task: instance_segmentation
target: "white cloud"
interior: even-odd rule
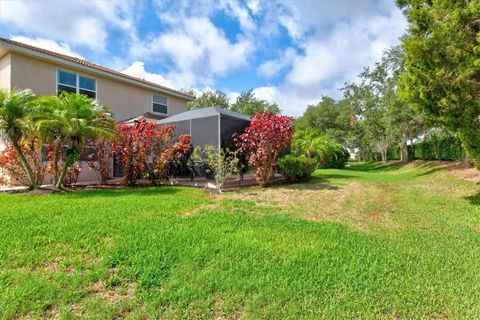
[[[192,17],[178,20],[171,24],[168,30],[154,37],[144,44],[140,44],[132,48],[131,55],[147,57],[151,61],[170,61],[173,65],[171,69],[166,76],[176,83],[181,83],[183,88],[198,85],[210,85],[214,83],[215,77],[224,75],[233,70],[246,66],[248,58],[252,51],[252,43],[248,39],[240,37],[235,42],[231,42],[225,35],[223,31],[216,27],[207,17]]]
[[[292,62],[296,55],[296,51],[292,48],[288,48],[288,49],[284,51],[278,59],[269,60],[263,63],[258,67],[257,71],[258,75],[268,79],[278,75],[278,73],[290,66]]]
[[[406,27],[406,21],[400,11],[391,4],[380,3],[381,10],[373,7],[377,3],[369,1],[347,1],[341,2],[321,1],[291,2],[287,0],[281,0],[284,10],[279,21],[288,31],[299,50],[291,49],[283,52],[278,59],[270,60],[263,63],[256,72],[260,75],[269,79],[284,70],[288,70],[282,81],[277,86],[264,86],[256,88],[254,92],[257,96],[272,102],[276,102],[285,113],[297,116],[302,114],[307,105],[318,102],[323,95],[328,95],[338,99],[342,94],[337,90],[347,81],[354,81],[365,66],[370,66],[380,59],[382,52],[388,48],[399,43],[398,38],[403,34]]]
[[[20,31],[25,34],[51,39],[75,45],[82,45],[94,50],[104,50],[109,31],[117,29],[130,32],[133,25],[131,14],[134,10],[133,1],[111,1],[93,0],[89,1],[71,0],[67,2],[56,0],[45,0],[43,1],[0,1],[1,22],[14,33]]]
[[[155,73],[151,73],[145,70],[145,66],[144,62],[137,61],[121,72],[126,74],[146,80],[151,82],[170,87],[176,87],[172,81],[167,79],[160,74]]]
[[[30,38],[23,36],[12,36],[11,39],[15,41],[21,42],[27,44],[37,47],[63,54],[75,57],[82,59],[86,59],[84,57],[77,53],[73,50],[71,48],[67,43],[54,41],[55,40],[40,38]]]

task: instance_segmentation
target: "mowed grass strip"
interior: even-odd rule
[[[406,165],[355,164],[345,170],[319,170],[311,182],[297,185],[229,192],[218,196],[206,195],[202,190],[178,187],[92,191],[44,196],[0,195],[0,318],[30,317],[91,318],[320,318],[476,318],[480,313],[480,225],[479,188],[474,184],[459,179],[439,165],[425,163]]]

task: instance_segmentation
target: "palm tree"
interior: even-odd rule
[[[8,142],[12,145],[22,163],[30,183],[30,188],[37,188],[41,182],[36,180],[31,167],[24,155],[20,146],[20,142],[32,128],[32,112],[34,108],[34,103],[36,99],[35,95],[29,90],[23,90],[19,91],[14,88],[10,91],[2,89],[0,92],[0,130],[5,131]]]
[[[84,95],[76,94],[72,94],[64,92],[58,97],[47,97],[42,99],[43,111],[43,117],[37,123],[39,131],[54,144],[54,150],[55,154],[54,163],[54,167],[55,187],[60,188],[63,184],[68,168],[72,166],[78,159],[88,139],[95,139],[99,137],[110,137],[115,131],[114,124],[110,116],[110,111],[102,105]],[[65,159],[65,163],[59,175],[58,171],[59,152],[62,148]]]

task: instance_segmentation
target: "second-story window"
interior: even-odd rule
[[[81,75],[75,73],[67,72],[62,70],[58,70],[57,83],[57,95],[64,91],[72,93],[77,93],[86,95],[94,100],[96,97],[96,79],[91,78]]]
[[[161,113],[164,114],[168,114],[168,97],[155,94],[153,95],[152,104],[152,108],[153,112]]]

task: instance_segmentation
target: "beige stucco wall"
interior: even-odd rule
[[[5,89],[10,90],[11,88],[10,84],[11,76],[10,78],[11,72],[11,67],[10,58],[11,58],[10,54],[7,54],[1,58],[0,61],[0,89]]]
[[[186,105],[187,101],[162,92],[158,92],[112,79],[103,77],[74,68],[54,64],[50,62],[37,59],[16,53],[11,53],[11,85],[21,89],[31,88],[38,95],[56,95],[56,77],[58,68],[67,71],[71,71],[97,79],[97,100],[110,107],[116,120],[123,120],[137,116],[146,112],[152,112],[152,95],[155,93],[168,97],[168,115],[173,115],[187,110]]]

